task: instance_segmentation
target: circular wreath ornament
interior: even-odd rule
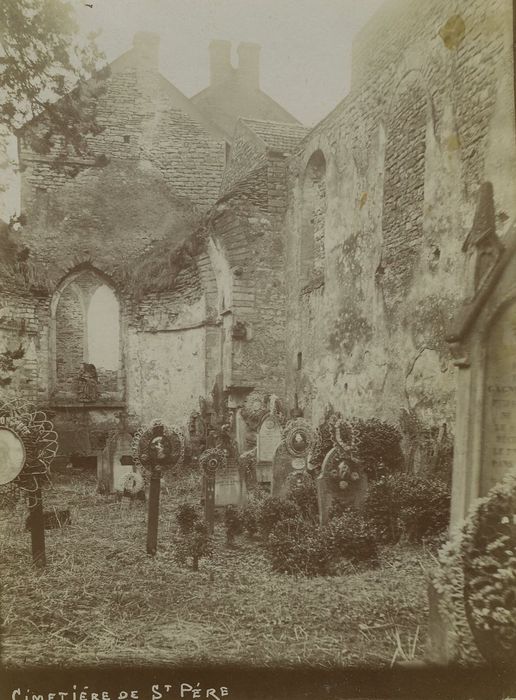
[[[49,468],[58,450],[58,438],[53,425],[44,412],[36,408],[22,399],[16,398],[11,400],[0,402],[0,486],[11,484],[27,492],[35,492],[41,485],[44,480],[48,480]]]
[[[226,452],[219,448],[211,448],[204,451],[199,458],[199,463],[204,473],[208,477],[214,477],[216,473],[224,470],[227,465],[227,459]]]
[[[283,430],[282,438],[288,453],[295,458],[300,458],[305,457],[309,454],[313,441],[313,432],[311,424],[303,418],[297,418],[288,422]]]
[[[155,420],[146,428],[140,429],[134,436],[132,444],[133,457],[135,465],[148,471],[158,469],[162,471],[181,464],[184,458],[185,440],[182,430],[175,426],[166,426],[161,420]]]

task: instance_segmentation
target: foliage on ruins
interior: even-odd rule
[[[196,257],[206,252],[209,234],[206,227],[192,216],[183,223],[181,230],[175,230],[166,238],[153,244],[143,256],[139,256],[137,260],[127,260],[115,270],[114,277],[122,290],[137,299],[141,298],[146,294],[173,291],[177,286],[182,276],[197,276]]]
[[[97,81],[84,82],[81,89],[72,89],[80,81],[87,81],[99,66],[102,57],[95,43],[95,36],[81,37],[72,5],[65,0],[5,0],[0,5],[0,126],[13,133],[44,112],[46,118],[38,121],[38,129],[25,134],[31,141],[31,146],[36,152],[49,154],[59,143],[61,153],[69,147],[77,154],[87,153],[87,137],[101,131],[95,120],[94,100],[102,88]]]
[[[45,280],[44,273],[30,259],[30,250],[23,242],[21,232],[25,219],[23,215],[13,218],[7,223],[0,219],[0,290],[20,291],[39,290],[46,287],[49,282]]]
[[[25,353],[22,345],[21,344],[14,350],[7,350],[0,352],[0,387],[5,387],[12,383],[12,375],[16,369],[16,361],[23,358]]]

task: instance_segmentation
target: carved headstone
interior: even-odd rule
[[[257,465],[256,469],[257,481],[260,483],[271,483],[272,477],[272,462],[277,448],[281,442],[282,436],[282,429],[278,419],[273,415],[267,415],[262,422],[258,433],[257,444]]]
[[[133,471],[134,459],[132,453],[132,444],[133,438],[131,434],[127,432],[113,433],[107,441],[105,446],[98,455],[97,460],[97,472],[99,484],[102,484],[106,491],[119,491],[124,480]]]
[[[229,457],[225,468],[217,471],[215,481],[215,505],[219,507],[229,505],[242,505],[246,499],[246,486],[239,467],[238,460],[234,457]]]
[[[275,453],[272,465],[272,485],[271,492],[273,497],[282,497],[286,496],[291,485],[295,483],[294,479],[290,478],[293,474],[306,472],[308,456],[312,445],[314,434],[310,424],[301,417],[288,421],[282,432],[282,441]]]
[[[339,447],[334,447],[327,454],[322,465],[321,472],[316,482],[318,498],[320,524],[327,524],[331,507],[337,501],[341,503],[356,506],[364,502],[367,494],[367,477],[364,470],[345,456]]]
[[[284,444],[280,444],[275,453],[272,463],[272,472],[271,495],[278,498],[285,497],[288,492],[288,478],[294,471],[292,467],[292,457],[288,452]]]

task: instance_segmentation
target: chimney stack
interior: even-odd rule
[[[159,35],[151,32],[146,32],[140,31],[135,34],[133,40],[133,47],[137,57],[138,67],[146,70],[159,71],[159,49],[160,39]]]
[[[253,43],[241,43],[237,49],[239,60],[238,71],[240,80],[244,82],[246,86],[252,89],[259,89],[259,67],[260,45]]]
[[[225,82],[231,78],[233,74],[233,69],[231,65],[231,42],[224,40],[212,40],[209,46],[210,56],[210,85],[214,85]]]

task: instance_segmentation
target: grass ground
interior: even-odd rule
[[[188,483],[162,493],[158,554],[153,558],[145,554],[146,517],[144,505],[122,506],[110,498],[96,494],[94,481],[60,477],[45,494],[45,507],[71,507],[72,525],[46,532],[47,567],[39,572],[31,567],[29,534],[24,528],[27,513],[25,503],[0,513],[0,557],[2,561],[2,664],[9,668],[40,666],[253,663],[261,665],[388,666],[394,657],[422,658],[426,634],[427,601],[424,568],[431,563],[431,556],[426,550],[400,547],[382,550],[380,567],[328,578],[302,578],[272,573],[259,543],[239,536],[233,549],[227,548],[222,523],[216,528],[213,558],[201,561],[199,573],[178,566],[174,560],[175,507],[191,490]]]

